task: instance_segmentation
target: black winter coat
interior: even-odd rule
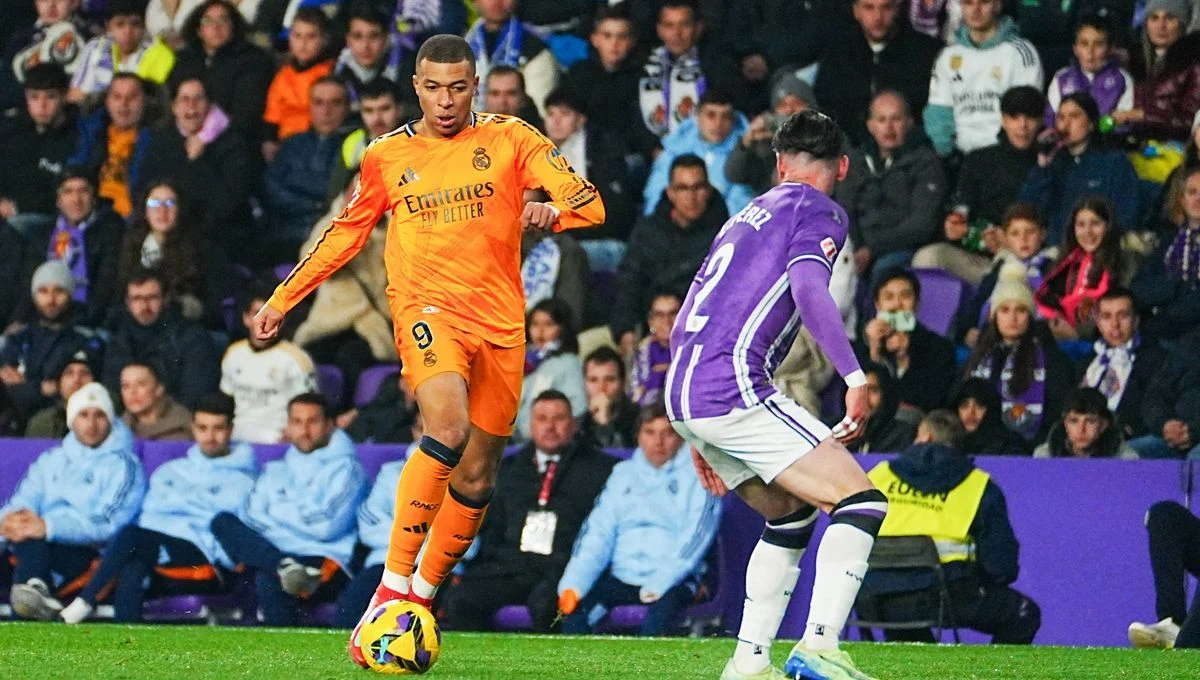
[[[209,89],[208,96],[230,117],[233,130],[248,144],[257,144],[263,124],[262,117],[265,109],[268,89],[276,71],[276,64],[270,55],[251,43],[243,40],[229,42],[210,58],[203,51],[189,47],[179,52],[170,79],[173,84],[188,76],[201,76]]]
[[[1167,357],[1167,353],[1152,340],[1143,342],[1136,351],[1133,366],[1124,391],[1115,413],[1123,438],[1127,440],[1147,434],[1160,434],[1161,430],[1151,433],[1142,418],[1142,404],[1152,381]],[[1082,381],[1089,366],[1096,357],[1094,350],[1077,364],[1077,373]]]
[[[1143,398],[1142,409],[1143,422],[1150,433],[1161,436],[1164,424],[1170,419],[1178,419],[1187,423],[1194,439],[1200,437],[1200,368],[1200,327],[1181,337],[1153,378]]]
[[[158,320],[149,326],[142,326],[125,311],[121,313],[105,355],[102,383],[114,394],[119,394],[121,370],[132,361],[154,362],[163,372],[167,392],[177,401],[190,409],[195,408],[201,399],[217,390],[220,382],[220,357],[207,332],[199,325],[183,320],[174,308],[166,307],[162,312]]]
[[[645,125],[640,117],[639,86],[642,70],[631,58],[611,73],[605,69],[593,50],[589,58],[572,66],[563,78],[560,85],[582,106],[590,128],[609,131],[617,131],[624,136],[626,148],[649,159],[653,151],[660,146],[659,140]]]
[[[863,32],[856,22],[848,29],[826,31],[814,91],[821,108],[837,120],[852,142],[857,145],[870,138],[865,126],[867,112],[873,94],[886,89],[895,90],[903,94],[910,107],[914,120],[921,120],[921,114],[927,102],[932,68],[943,45],[937,40],[917,32],[899,20],[896,33],[883,50],[877,54],[872,51]]]
[[[81,325],[92,327],[102,327],[111,307],[123,297],[118,289],[118,270],[121,243],[125,232],[125,221],[104,204],[94,212],[93,220],[84,233],[84,254],[87,265],[89,285],[86,303],[78,320]],[[54,225],[50,224],[30,239],[30,251],[28,256],[29,276],[42,263],[46,261]],[[26,298],[20,316],[27,319],[33,318],[32,298]]]
[[[999,225],[1004,213],[1017,199],[1021,188],[1030,169],[1036,165],[1036,149],[1032,146],[1024,151],[1014,148],[1002,129],[998,136],[998,143],[974,151],[966,155],[959,172],[958,184],[949,202],[953,205],[967,205],[969,212],[969,220],[985,219],[992,224]]]
[[[536,572],[549,579],[558,579],[570,558],[578,532],[591,511],[617,460],[578,438],[569,444],[558,465],[546,509],[557,514],[557,522],[551,555],[541,555],[520,551],[521,535],[529,511],[538,509],[538,497],[544,476],[538,472],[533,444],[528,444],[515,454],[504,458],[500,464],[496,487],[489,511],[480,532],[481,547],[479,555],[468,567],[468,571],[486,569],[489,575],[515,575]]]
[[[77,122],[73,107],[68,109],[68,115],[60,126],[40,129],[24,114],[17,122],[0,133],[0,197],[14,201],[20,213],[56,214],[57,187],[68,158],[73,154],[78,140]]]
[[[614,337],[619,339],[624,332],[634,330],[644,322],[653,294],[663,290],[674,292],[684,300],[694,277],[707,255],[715,236],[728,217],[728,211],[719,193],[714,191],[707,208],[697,221],[682,229],[671,220],[672,205],[664,194],[653,214],[645,218],[635,226],[617,275],[617,293],[610,324]]]

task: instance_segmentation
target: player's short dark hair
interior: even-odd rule
[[[577,113],[584,113],[584,109],[582,104],[579,100],[571,91],[564,87],[557,87],[550,92],[546,97],[544,101],[544,106],[547,110],[552,107],[557,106],[568,108]]]
[[[1133,293],[1130,289],[1119,286],[1113,286],[1100,296],[1097,303],[1101,303],[1105,301],[1125,299],[1129,300],[1136,316],[1137,311]]]
[[[145,368],[154,378],[160,384],[164,384],[164,378],[165,372],[163,368],[156,360],[135,359],[125,363],[121,368],[121,372],[131,367],[136,367]]]
[[[1087,387],[1078,387],[1068,394],[1062,410],[1063,419],[1071,412],[1087,415],[1099,415],[1111,422],[1112,414],[1107,405],[1107,398],[1095,388]]]
[[[105,21],[111,20],[117,17],[130,16],[135,16],[144,21],[144,15],[147,4],[146,0],[106,0],[104,15]]]
[[[334,415],[332,407],[328,400],[321,394],[317,392],[307,392],[296,396],[289,400],[287,407],[289,414],[293,406],[298,405],[306,405],[315,406],[320,408],[323,416],[326,420],[332,419]]]
[[[669,417],[664,402],[660,400],[656,401],[639,409],[637,420],[637,430],[656,419]]]
[[[706,105],[733,106],[733,99],[724,91],[714,89],[712,90],[706,90],[699,99],[698,109]]]
[[[1076,24],[1074,31],[1076,37],[1082,28],[1091,28],[1099,32],[1104,34],[1111,47],[1114,42],[1114,33],[1113,24],[1108,17],[1093,13],[1091,13],[1082,17]]]
[[[872,293],[873,299],[877,299],[883,287],[894,280],[903,280],[908,282],[913,289],[915,299],[920,300],[921,289],[919,280],[914,273],[907,269],[900,267],[894,267],[885,271],[879,278],[873,289]]]
[[[1005,230],[1012,222],[1019,220],[1029,221],[1035,224],[1040,228],[1044,230],[1045,228],[1034,204],[1024,201],[1019,201],[1010,205],[1003,214],[1000,223]]]
[[[617,367],[617,373],[620,380],[624,383],[625,379],[626,368],[624,360],[618,352],[612,348],[607,346],[601,346],[587,355],[588,356],[584,359],[585,373],[587,364],[615,364]]]
[[[318,30],[322,37],[328,37],[332,30],[332,24],[328,16],[322,11],[315,7],[303,7],[297,11],[293,18],[292,23],[306,23],[315,26]]]
[[[662,13],[668,9],[690,9],[694,18],[698,20],[699,16],[698,3],[694,0],[665,0],[659,10],[657,19],[661,21]]]
[[[1001,98],[1000,105],[1001,113],[1010,117],[1021,115],[1041,119],[1044,114],[1046,106],[1046,101],[1041,91],[1037,88],[1030,86],[1018,86],[1008,89]]]
[[[499,76],[515,76],[518,80],[521,92],[526,92],[526,81],[523,72],[518,68],[504,64],[492,66],[485,77],[485,83],[489,81],[494,77]]]
[[[357,88],[357,95],[359,100],[374,99],[385,97],[391,98],[395,103],[399,104],[400,100],[393,83],[384,78],[377,78],[364,84]]]
[[[222,392],[214,392],[205,396],[200,400],[195,409],[193,415],[203,413],[225,417],[227,421],[231,423],[233,419],[235,410],[235,402],[232,397]]]
[[[595,12],[592,21],[592,31],[596,30],[600,23],[610,20],[622,21],[629,24],[632,29],[632,21],[627,8],[627,3],[623,1],[613,5],[602,4]]]
[[[693,168],[698,169],[704,172],[707,179],[707,167],[703,159],[694,154],[688,153],[676,157],[672,162],[669,169],[668,178],[674,175],[676,170],[682,168]]]
[[[333,74],[328,74],[316,80],[310,87],[310,92],[320,85],[333,85],[342,90],[343,94],[349,98],[349,89],[345,81]],[[386,80],[380,78],[376,80]]]
[[[350,5],[346,13],[346,22],[347,32],[351,21],[358,20],[366,22],[381,28],[387,34],[390,21],[388,16],[373,3],[366,0],[361,0]]]
[[[927,414],[920,422],[920,426],[925,428],[933,438],[931,442],[959,450],[966,435],[965,430],[957,414],[945,409],[936,409]]]
[[[137,267],[126,280],[125,288],[127,292],[130,286],[139,285],[152,281],[157,282],[165,294],[166,287],[163,276],[157,271],[152,269],[141,267]]]
[[[184,74],[179,78],[172,81],[170,87],[170,96],[172,101],[178,97],[181,90],[184,85],[191,82],[197,82],[202,88],[207,99],[211,100],[211,89],[207,80],[202,74],[195,72]]]
[[[56,63],[42,63],[25,70],[25,78],[22,86],[25,91],[40,91],[55,90],[64,92],[68,89],[70,81],[63,67]]]
[[[151,96],[151,83],[134,72],[125,71],[114,73],[109,85],[110,92],[113,84],[120,80],[131,80],[137,83],[142,94],[147,97]]]
[[[1101,114],[1098,104],[1089,92],[1083,91],[1077,91],[1063,97],[1058,108],[1061,112],[1062,104],[1069,102],[1076,104],[1085,114],[1090,122],[1095,123],[1099,120]]]
[[[417,52],[416,62],[418,66],[424,59],[436,63],[451,64],[466,61],[472,73],[476,73],[476,61],[475,56],[468,42],[460,36],[449,34],[438,34],[427,39]]]
[[[570,400],[562,391],[555,389],[547,389],[538,394],[534,399],[531,406],[535,406],[539,403],[550,401],[559,401],[565,404],[569,412],[572,408]]]
[[[772,144],[772,149],[779,154],[807,154],[816,160],[827,161],[837,160],[843,155],[844,141],[844,134],[834,120],[824,113],[811,108],[804,111],[794,114],[784,121],[775,134]]]

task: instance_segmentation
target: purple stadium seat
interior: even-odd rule
[[[28,468],[42,453],[58,445],[61,441],[55,440],[33,439],[2,439],[0,443],[0,461],[4,461],[0,468],[0,506],[12,495]]]
[[[384,364],[370,367],[361,373],[354,393],[354,407],[361,407],[370,402],[378,393],[384,381],[395,378],[400,370],[399,364]]]
[[[532,630],[533,626],[531,616],[527,607],[523,605],[508,605],[500,608],[493,617],[493,623],[498,630],[505,631],[525,631]]]
[[[282,444],[257,444],[253,446],[260,470],[268,462],[275,460],[282,459],[290,445]]]
[[[326,364],[321,364],[316,367],[318,385],[321,392],[335,409],[340,408],[344,392],[345,380],[343,373],[337,366]]]
[[[312,604],[305,603],[300,606],[300,624],[304,626],[329,628],[333,626],[337,613],[337,607],[335,603],[331,602],[322,602],[324,603]]]
[[[943,271],[934,269],[917,269],[913,271],[921,285],[920,303],[917,312],[918,320],[936,334],[947,335],[954,320],[965,289],[965,284],[959,279],[950,275]]]
[[[147,480],[159,466],[171,460],[183,457],[190,446],[192,442],[180,441],[149,441],[142,444],[142,458]]]
[[[290,274],[296,265],[296,263],[284,263],[275,266],[273,270],[276,278],[280,281],[285,280]]]
[[[404,459],[407,445],[403,444],[359,444],[357,448],[357,455],[369,479],[375,478],[383,464],[390,462]]]

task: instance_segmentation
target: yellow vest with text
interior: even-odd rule
[[[974,559],[974,543],[969,533],[990,477],[986,472],[975,468],[956,488],[944,493],[927,493],[916,489],[896,475],[888,462],[882,462],[869,472],[868,476],[877,488],[888,497],[888,511],[880,531],[879,536],[898,536],[927,535],[934,539],[942,563]]]

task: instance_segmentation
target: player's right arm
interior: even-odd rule
[[[829,216],[808,215],[803,229],[798,229],[789,246],[788,269],[790,291],[798,312],[810,334],[832,363],[848,387],[846,399],[847,414],[845,418],[834,430],[835,437],[844,442],[853,441],[862,432],[867,416],[865,388],[866,380],[844,329],[839,309],[829,290],[833,262],[844,244],[846,215],[838,209]]]
[[[377,145],[369,148],[363,158],[360,175],[355,190],[340,216],[334,219],[304,258],[277,288],[256,320],[256,330],[260,337],[270,337],[277,333],[279,322],[287,312],[360,251],[389,205],[388,188],[383,178]]]

